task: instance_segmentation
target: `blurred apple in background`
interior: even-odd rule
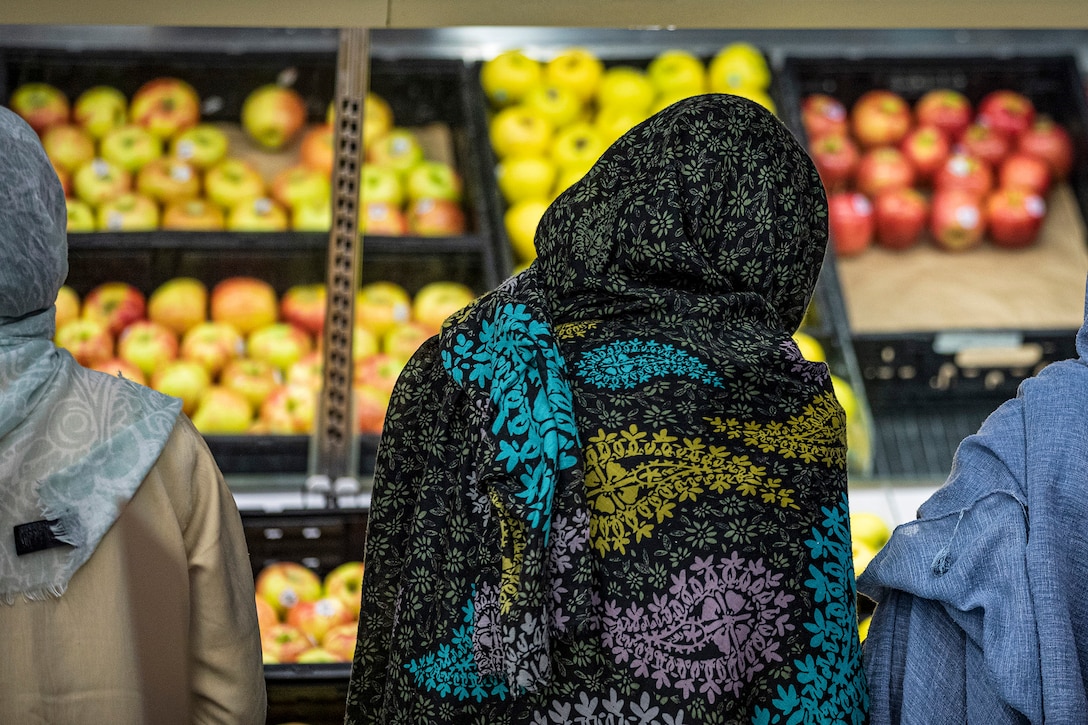
[[[305,101],[299,93],[292,88],[275,84],[265,84],[251,91],[244,100],[240,117],[241,124],[248,136],[260,146],[269,150],[280,150],[295,140],[305,125],[307,118]]]
[[[210,318],[214,321],[230,324],[243,335],[247,335],[254,330],[276,322],[278,318],[278,299],[274,288],[267,282],[258,278],[247,276],[233,276],[222,280],[213,287],[210,296]]]
[[[41,139],[42,145],[47,155],[55,165],[68,172],[73,172],[86,162],[91,161],[95,157],[96,149],[93,137],[79,125],[68,123],[60,123],[49,126],[43,133]]]
[[[551,146],[554,130],[550,122],[523,105],[514,105],[498,111],[491,119],[488,125],[489,140],[495,153],[499,160],[515,156],[532,156],[546,154]]]
[[[67,222],[66,231],[70,233],[82,233],[95,231],[97,226],[94,209],[88,204],[78,199],[68,198],[66,201],[66,214]]]
[[[913,119],[911,108],[901,95],[886,89],[877,88],[863,93],[852,106],[849,113],[850,126],[855,138],[863,148],[898,144],[910,129]]]
[[[406,211],[407,224],[410,232],[420,236],[454,236],[464,234],[467,226],[465,213],[458,202],[442,198],[420,198],[411,201]]]
[[[707,70],[702,60],[690,51],[674,48],[659,52],[648,64],[646,74],[658,95],[675,95],[679,97],[696,95],[706,92],[707,84]]]
[[[951,145],[945,133],[935,126],[920,125],[914,128],[904,137],[900,144],[900,150],[912,166],[919,180],[928,182],[947,159],[951,152]]]
[[[813,139],[809,145],[809,151],[825,189],[830,192],[843,191],[852,180],[861,157],[859,149],[846,132],[828,132]]]
[[[258,595],[255,595],[255,605],[257,612],[258,627],[262,635],[274,624],[279,622],[279,615],[269,602]]]
[[[128,124],[108,131],[99,144],[99,155],[106,160],[131,173],[163,155],[162,141],[143,126]]]
[[[424,159],[425,154],[421,143],[413,131],[406,128],[394,127],[383,135],[375,139],[367,149],[366,158],[367,163],[383,166],[393,169],[402,176]]]
[[[162,283],[152,291],[147,300],[147,318],[169,328],[179,335],[185,334],[188,330],[207,319],[208,291],[206,285],[201,281],[193,277],[174,277]]]
[[[241,393],[251,405],[257,411],[271,393],[282,384],[282,378],[278,370],[269,362],[242,357],[229,361],[219,374],[219,384]]]
[[[279,386],[271,392],[261,405],[258,415],[258,422],[267,433],[290,435],[307,434],[312,432],[317,410],[317,392],[303,385],[284,385]]]
[[[315,391],[319,391],[323,386],[323,353],[318,350],[312,350],[289,366],[284,375],[285,385],[301,385]]]
[[[72,188],[76,197],[92,207],[96,207],[109,200],[117,197],[131,189],[132,177],[126,170],[102,158],[96,158],[78,168],[72,177]]]
[[[358,622],[353,622],[336,626],[329,629],[322,641],[322,647],[340,662],[353,662],[358,636]]]
[[[245,350],[245,341],[241,334],[231,325],[221,322],[202,321],[185,331],[181,339],[179,350],[179,356],[184,359],[201,363],[214,379],[230,361],[241,356]]]
[[[959,137],[954,150],[978,159],[993,167],[999,165],[1009,153],[1011,148],[1011,139],[1004,134],[989,126],[979,123],[971,123]]]
[[[451,165],[445,162],[430,160],[423,160],[409,170],[404,185],[405,193],[408,200],[415,200],[427,198],[438,199],[444,199],[456,202],[461,202],[463,190],[463,181],[458,171]]]
[[[541,63],[517,49],[504,51],[484,61],[481,66],[480,75],[480,82],[486,96],[493,106],[502,107],[521,101],[530,91],[540,83],[544,75],[544,70]]]
[[[269,191],[272,198],[288,209],[302,203],[324,201],[331,198],[331,183],[329,175],[321,171],[302,164],[296,164],[283,169],[275,174],[270,182]]]
[[[146,311],[146,299],[143,293],[133,285],[125,282],[115,281],[100,284],[90,290],[84,297],[82,308],[82,317],[102,321],[113,336],[119,335],[128,325],[145,317]]]
[[[360,609],[361,588],[364,572],[364,565],[362,561],[347,561],[337,566],[326,574],[323,580],[323,585],[326,596],[338,599],[346,605],[354,618],[358,618]]]
[[[522,104],[547,120],[553,128],[561,128],[573,122],[582,116],[585,109],[582,101],[571,88],[544,82],[529,91],[523,100]]]
[[[72,108],[72,121],[86,130],[93,139],[100,139],[111,130],[125,124],[127,120],[128,101],[125,95],[118,89],[108,85],[96,85],[82,92],[76,99]]]
[[[845,257],[859,254],[871,246],[875,232],[875,218],[872,204],[866,196],[860,193],[851,191],[844,191],[831,194],[828,198],[828,220],[829,230],[835,253]]]
[[[8,107],[27,122],[39,136],[51,125],[67,122],[70,116],[70,105],[66,94],[58,88],[48,83],[40,82],[23,83],[15,88],[8,100]]]
[[[156,366],[150,376],[151,387],[158,391],[181,399],[183,412],[189,416],[193,416],[205,392],[211,388],[213,380],[203,365],[190,360],[174,359]]]
[[[880,146],[864,151],[859,160],[855,175],[855,185],[858,191],[873,199],[883,191],[892,189],[913,187],[915,179],[915,171],[907,157],[895,146]]]
[[[849,130],[847,109],[843,103],[831,95],[822,93],[813,93],[804,97],[801,107],[802,123],[810,143],[827,134],[832,133],[847,134]]]
[[[381,351],[394,357],[407,361],[423,343],[433,334],[430,328],[421,323],[414,321],[398,323],[386,331],[381,340]]]
[[[379,435],[382,430],[389,403],[389,394],[383,390],[367,385],[353,385],[353,399],[357,430],[360,434]]]
[[[324,596],[312,601],[303,601],[287,610],[286,617],[286,622],[297,627],[307,635],[313,644],[320,643],[329,630],[333,627],[355,621],[356,617],[349,605],[337,597]]]
[[[82,366],[89,367],[114,356],[114,339],[103,321],[93,319],[79,318],[67,322],[57,328],[54,338],[56,345],[67,350]]]
[[[206,169],[204,176],[204,189],[207,198],[225,209],[229,209],[244,200],[262,197],[266,192],[266,183],[263,176],[254,165],[247,161],[236,157],[229,157]]]
[[[268,361],[283,373],[293,364],[313,349],[313,343],[310,335],[295,325],[285,322],[277,322],[252,330],[246,338],[245,353],[248,358]]]
[[[327,232],[332,226],[332,207],[331,198],[324,198],[296,204],[290,209],[290,228],[295,231],[306,232]]]
[[[137,367],[131,363],[121,358],[113,357],[108,359],[100,361],[86,367],[113,376],[119,376],[139,384],[146,385],[147,379],[143,372]]]
[[[621,106],[636,113],[647,114],[656,94],[655,88],[643,70],[634,66],[621,64],[606,68],[602,76],[596,92],[596,100],[599,108],[611,106]]]
[[[536,257],[535,242],[535,231],[543,215],[549,206],[549,201],[542,199],[527,199],[511,205],[504,213],[503,217],[504,229],[517,258],[520,262],[530,262]]]
[[[997,246],[1007,248],[1022,248],[1032,245],[1036,240],[1041,229],[1046,213],[1046,204],[1042,196],[1036,191],[1022,187],[1005,187],[992,192],[986,200],[985,212],[988,223],[987,230],[990,241]]]
[[[875,240],[881,246],[888,249],[902,250],[913,246],[920,241],[925,230],[928,219],[929,207],[928,199],[919,191],[912,187],[902,187],[881,192],[873,202],[875,222]]]
[[[404,359],[384,353],[377,353],[354,362],[353,385],[357,387],[371,387],[381,392],[387,397],[391,394],[398,378],[406,363]]]
[[[561,51],[545,63],[543,73],[548,83],[571,90],[584,105],[595,97],[597,86],[604,71],[604,64],[592,51],[583,47],[569,47]]]
[[[58,290],[54,305],[55,309],[55,324],[58,329],[64,324],[72,320],[76,319],[80,316],[81,302],[80,297],[71,286],[64,284]]]
[[[277,622],[261,633],[261,641],[262,653],[272,658],[275,662],[284,664],[296,662],[299,655],[313,647],[309,639],[300,629],[284,622]]]
[[[256,198],[243,200],[228,209],[226,223],[226,229],[233,231],[266,232],[274,232],[287,230],[291,224],[288,212],[283,206],[270,197],[263,196]]]
[[[165,230],[194,231],[217,231],[225,229],[226,219],[222,208],[206,199],[196,198],[168,203],[162,212],[161,227]]]
[[[757,89],[764,90],[770,87],[771,79],[771,71],[767,61],[762,52],[752,44],[741,41],[735,41],[720,48],[711,59],[707,69],[709,91],[730,93],[746,89]]]
[[[394,113],[388,102],[381,96],[373,92],[368,92],[364,99],[363,140],[364,149],[369,148],[373,141],[389,132],[394,126]],[[329,120],[330,126],[333,120]]]
[[[373,201],[364,201],[360,210],[360,224],[361,232],[368,235],[387,236],[405,236],[409,230],[407,218],[399,206],[389,202]]]
[[[1016,151],[1003,160],[997,171],[997,186],[1004,188],[1017,188],[1026,189],[1044,197],[1049,190],[1052,182],[1050,167],[1045,159],[1027,153]]]
[[[364,203],[373,203],[382,202],[397,206],[402,204],[405,198],[403,182],[400,176],[393,168],[374,164],[364,164],[360,177],[360,197]]]
[[[358,360],[381,351],[381,338],[370,329],[357,322],[356,321],[353,331],[353,360]]]
[[[127,192],[117,197],[104,201],[98,208],[96,216],[96,228],[101,231],[151,231],[158,228],[160,220],[159,206],[154,200],[143,194],[134,192]]]
[[[224,160],[229,152],[229,139],[225,131],[212,123],[201,123],[177,133],[171,140],[169,148],[171,156],[191,164],[199,170],[208,169]]]
[[[202,395],[192,416],[192,422],[199,432],[206,435],[221,435],[242,434],[246,432],[252,423],[253,411],[247,399],[240,393],[224,386],[212,385]]]
[[[70,198],[72,194],[72,173],[60,167],[54,162],[51,161],[51,165],[61,185],[62,190],[66,198]]]
[[[335,161],[334,139],[335,129],[331,124],[321,124],[312,127],[304,132],[300,142],[299,153],[299,161],[308,167],[324,174],[327,178],[331,178]]]
[[[552,141],[549,151],[551,159],[561,168],[574,168],[588,170],[606,149],[611,141],[594,125],[587,122],[578,122],[558,132]],[[597,117],[609,115],[603,111]]]
[[[315,646],[303,652],[296,658],[295,662],[301,664],[310,664],[335,663],[340,661],[336,656],[319,646]]]
[[[371,331],[380,338],[393,324],[410,320],[412,312],[412,297],[402,286],[390,281],[375,281],[363,285],[358,292],[355,301],[355,322]]]
[[[135,187],[137,191],[163,205],[180,202],[198,197],[201,191],[201,180],[198,172],[191,164],[175,158],[161,157],[147,163],[136,172]]]
[[[963,152],[954,152],[937,171],[933,178],[933,186],[935,191],[949,190],[962,190],[980,198],[987,194],[994,186],[994,176],[991,167],[979,158]]]
[[[976,117],[982,123],[1015,140],[1032,126],[1036,113],[1032,100],[1023,94],[1009,89],[996,89],[983,96],[978,103]]]
[[[176,359],[178,351],[178,340],[176,334],[167,327],[148,320],[140,320],[127,325],[117,340],[117,356],[137,366],[150,380],[156,371],[161,369]]]
[[[949,140],[959,139],[971,122],[974,114],[971,102],[964,94],[953,89],[937,88],[926,92],[914,103],[913,111],[918,125],[932,125],[944,132]]]
[[[607,106],[600,109],[592,121],[591,128],[596,132],[597,140],[601,152],[645,118],[647,113],[637,111],[621,106]],[[552,153],[556,153],[556,147],[563,136],[561,130],[553,144]],[[591,163],[582,162],[581,167],[587,170]],[[661,109],[651,109],[650,113]],[[600,154],[592,158],[594,162]]]
[[[280,299],[280,318],[285,321],[291,323],[315,336],[321,336],[325,324],[327,293],[325,283],[294,284],[285,291]]]
[[[434,334],[439,331],[444,320],[451,314],[473,302],[477,296],[468,286],[458,282],[443,280],[426,284],[414,295],[412,303],[412,319]]]
[[[1047,161],[1054,181],[1063,181],[1068,177],[1072,169],[1075,153],[1073,141],[1068,131],[1048,116],[1037,116],[1031,126],[1020,135],[1017,141],[1016,150],[1036,156]]]
[[[131,122],[144,127],[160,139],[168,139],[178,133],[199,123],[201,114],[199,94],[191,85],[182,79],[173,77],[159,77],[145,83],[133,94],[129,107],[129,117]]]
[[[962,251],[976,247],[982,242],[986,224],[982,203],[979,195],[972,191],[956,188],[935,191],[931,201],[930,230],[935,242],[939,247],[948,251]]]
[[[495,169],[496,181],[503,198],[509,205],[525,199],[536,198],[547,198],[554,186],[557,174],[556,164],[549,157],[542,155],[510,157],[498,162]]]

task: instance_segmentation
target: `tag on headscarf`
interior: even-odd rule
[[[72,546],[70,543],[60,540],[54,529],[59,520],[44,519],[14,526],[14,532],[16,555],[21,556],[59,546]]]

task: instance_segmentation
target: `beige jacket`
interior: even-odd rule
[[[254,584],[240,518],[233,497],[203,439],[187,418],[181,416],[160,458],[88,562],[76,573],[62,598],[31,602],[20,599],[14,606],[0,606],[0,723],[15,725],[165,725],[199,723],[264,724],[266,697],[254,600]]]

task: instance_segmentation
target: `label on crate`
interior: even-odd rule
[[[953,354],[966,350],[978,348],[995,349],[1010,349],[1022,347],[1023,337],[1021,332],[993,331],[940,332],[934,337],[933,350],[939,354]]]

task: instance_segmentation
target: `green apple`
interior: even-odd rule
[[[633,66],[620,65],[609,68],[603,73],[597,91],[596,98],[599,109],[610,106],[621,106],[637,113],[646,113],[653,102],[656,95],[655,88],[644,71]]]
[[[111,86],[98,85],[87,89],[77,97],[72,110],[73,121],[84,128],[94,139],[101,139],[108,131],[126,124],[128,109],[128,100],[120,90]]]
[[[553,140],[549,155],[559,168],[572,168],[588,169],[608,147],[608,141],[595,126],[587,122],[579,122],[560,131]]]
[[[151,387],[165,394],[181,399],[183,412],[190,417],[194,414],[204,394],[213,384],[212,378],[202,364],[191,360],[173,359],[156,367],[150,377]]]
[[[292,88],[275,84],[265,84],[251,91],[246,97],[242,106],[240,120],[243,128],[249,137],[264,149],[275,150],[282,149],[294,140],[302,130],[306,122],[307,114],[305,102],[300,93]]]
[[[266,193],[266,183],[263,176],[253,164],[241,158],[229,157],[207,169],[204,175],[204,187],[207,198],[225,209],[229,209],[243,200],[261,197]]]
[[[543,155],[509,157],[499,161],[496,167],[496,182],[505,201],[509,205],[528,198],[547,198],[553,189],[557,174],[557,166],[551,158]]]
[[[246,433],[251,425],[254,413],[251,405],[244,395],[230,388],[219,385],[211,385],[201,396],[192,417],[192,422],[199,432],[205,435],[225,435]]]
[[[99,152],[101,157],[130,172],[134,172],[151,161],[163,156],[163,146],[159,138],[143,127],[135,124],[129,124],[109,130],[101,139]]]
[[[54,340],[57,346],[68,351],[78,363],[86,367],[90,367],[101,361],[114,357],[114,338],[103,320],[84,318],[80,317],[64,323],[56,328]]]
[[[200,123],[179,133],[170,140],[170,154],[177,158],[188,162],[200,170],[208,169],[226,158],[229,151],[229,139],[225,131],[212,123]]]
[[[332,220],[332,206],[330,197],[298,203],[290,211],[290,228],[295,231],[306,232],[322,232],[327,231],[331,228]]]
[[[413,201],[426,198],[447,200],[455,202],[460,202],[463,190],[463,184],[461,176],[453,166],[445,162],[433,160],[424,160],[410,169],[405,179],[405,191],[408,200]]]
[[[266,360],[283,373],[293,364],[313,349],[313,340],[308,333],[293,324],[285,322],[277,322],[255,329],[247,336],[245,344],[245,355],[251,359]]]
[[[653,58],[647,67],[646,74],[659,96],[676,94],[697,95],[705,92],[707,71],[703,61],[692,52],[680,49],[670,49],[662,52]]]
[[[548,83],[569,89],[578,97],[583,104],[589,103],[595,96],[597,87],[605,69],[602,61],[591,51],[582,47],[570,47],[562,51],[546,63],[544,71],[545,78]]]
[[[86,162],[94,159],[96,152],[94,139],[84,128],[75,124],[60,123],[52,125],[45,129],[41,138],[42,145],[48,157],[55,165],[68,172],[73,172]]]
[[[375,139],[367,150],[367,162],[376,165],[385,166],[394,170],[403,175],[414,166],[424,159],[425,154],[422,145],[414,132],[409,129],[398,127]]]
[[[523,100],[523,104],[548,120],[554,128],[560,128],[574,122],[583,116],[585,109],[582,101],[570,88],[553,84],[541,84],[529,91]]]
[[[486,96],[495,107],[503,107],[519,102],[534,87],[539,84],[543,76],[543,68],[540,62],[531,58],[520,50],[514,49],[505,51],[483,62],[480,73],[480,82]]]
[[[66,198],[67,224],[67,232],[72,233],[91,232],[95,231],[96,225],[95,214],[93,208],[88,204],[78,199]]]
[[[150,379],[156,371],[176,359],[178,350],[178,339],[175,333],[167,327],[148,320],[138,320],[125,327],[117,341],[117,355],[135,365]],[[195,398],[191,404],[195,406]]]
[[[400,174],[391,167],[371,163],[362,166],[360,184],[360,198],[366,202],[385,202],[399,207],[405,199],[404,188]]]
[[[131,175],[122,168],[104,159],[96,158],[78,168],[72,178],[73,190],[77,198],[91,206],[95,207],[130,190],[132,182]]]
[[[328,174],[300,163],[284,168],[273,176],[269,189],[272,198],[289,210],[300,204],[327,201],[331,199],[331,182]]]
[[[524,105],[514,105],[503,109],[494,115],[488,126],[490,143],[497,156],[501,159],[512,156],[540,155],[545,152],[551,143],[554,132],[552,124],[545,118]]]
[[[103,202],[98,208],[96,218],[96,225],[99,231],[150,231],[159,228],[160,215],[158,204],[148,196],[135,192],[126,192],[115,198]]]

